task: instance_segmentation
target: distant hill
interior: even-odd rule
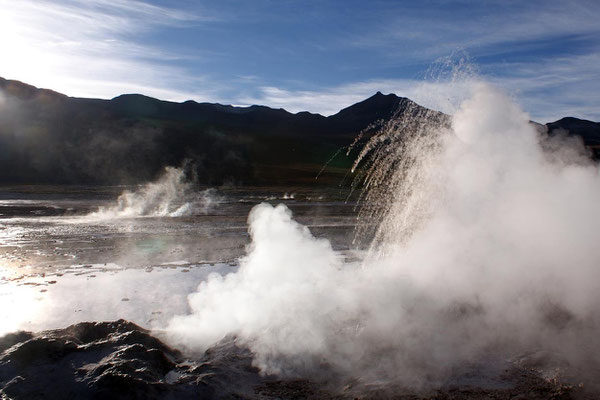
[[[152,179],[167,165],[178,166],[188,159],[200,183],[211,184],[225,183],[263,185],[298,184],[332,184],[341,182],[353,160],[342,151],[333,157],[340,150],[351,144],[360,132],[415,104],[406,98],[378,93],[329,117],[306,112],[294,113],[262,106],[238,107],[226,105],[188,101],[181,103],[168,102],[137,94],[122,95],[110,100],[72,98],[50,90],[41,89],[19,82],[0,78],[0,183],[40,183],[107,184],[136,183]],[[568,118],[547,125],[550,130],[561,128],[583,137],[586,144],[594,146],[600,144],[598,123]],[[329,160],[327,167],[316,182],[315,177]]]
[[[388,118],[409,99],[379,93],[330,117],[304,112],[293,114],[283,110],[261,106],[239,107],[190,101],[179,103],[163,101],[136,94],[121,95],[111,100],[72,98],[55,92],[0,78],[0,88],[3,100],[0,106],[0,182],[100,184],[132,183],[152,179],[167,165],[180,166],[186,159],[191,161],[200,182],[210,184],[229,182],[240,184],[292,184],[315,183],[315,177],[328,160],[340,149],[351,144],[357,134],[374,122]],[[342,152],[334,158],[316,183],[330,184],[341,180],[352,160]]]
[[[557,121],[546,124],[547,130],[550,134],[561,132],[565,132],[569,135],[573,135],[581,137],[584,143],[592,152],[596,159],[600,158],[600,123],[570,117],[566,117]]]

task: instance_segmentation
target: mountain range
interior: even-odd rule
[[[109,100],[69,97],[51,90],[37,88],[18,81],[0,78],[0,183],[105,184],[132,184],[154,179],[166,166],[187,165],[200,183],[211,185],[229,183],[241,185],[340,184],[352,164],[354,155],[347,155],[345,150],[361,132],[369,134],[393,115],[415,105],[411,100],[391,94],[385,95],[379,92],[365,100],[350,106],[329,117],[307,112],[291,113],[285,110],[256,105],[245,107],[188,101],[181,103],[169,102],[137,94],[125,94]],[[575,118],[565,118],[544,125],[547,132],[565,131],[570,135],[580,136],[593,151],[600,149],[600,124]]]

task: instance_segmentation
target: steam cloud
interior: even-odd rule
[[[181,169],[170,167],[166,167],[162,176],[155,182],[148,183],[135,192],[125,191],[117,198],[116,204],[109,207],[102,207],[96,212],[91,214],[90,217],[107,218],[131,217],[146,216],[179,216],[188,214],[190,211],[190,203],[182,203],[178,201],[184,196],[190,185],[185,179],[185,172]]]
[[[99,208],[97,212],[92,212],[83,219],[77,221],[82,222],[87,222],[91,219],[96,220],[144,217],[176,217],[200,214],[207,214],[225,200],[224,196],[218,194],[216,189],[210,188],[200,191],[195,191],[191,182],[186,177],[184,168],[166,167],[163,174],[155,181],[147,183],[134,191],[124,191],[117,199],[115,203],[109,206]]]
[[[458,366],[492,357],[509,357],[540,350],[590,376],[598,376],[600,355],[600,267],[600,247],[596,236],[600,222],[600,179],[597,166],[587,159],[579,143],[552,143],[529,124],[529,118],[506,95],[488,85],[476,83],[471,98],[463,102],[449,125],[407,137],[403,152],[417,162],[401,164],[403,170],[394,172],[400,185],[379,202],[387,204],[379,211],[380,231],[364,263],[345,263],[326,240],[314,238],[307,228],[295,222],[286,206],[257,205],[248,217],[252,242],[237,272],[224,276],[213,274],[189,298],[191,313],[173,318],[167,328],[172,341],[201,351],[231,333],[255,352],[257,365],[265,372],[306,375],[324,369],[366,380],[388,380],[415,387],[441,384]]]

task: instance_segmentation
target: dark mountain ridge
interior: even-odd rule
[[[600,147],[600,123],[571,117],[566,117],[554,122],[546,124],[548,132],[559,131],[564,131],[568,134],[573,134],[581,137],[586,145],[596,152]]]
[[[0,182],[98,184],[134,183],[154,178],[167,165],[179,166],[186,160],[190,160],[200,183],[215,184],[230,182],[241,184],[299,184],[313,182],[319,171],[337,150],[351,144],[356,134],[377,120],[389,118],[405,99],[379,93],[330,117],[304,112],[293,114],[284,110],[260,106],[243,107],[188,101],[181,103],[168,102],[137,94],[122,95],[110,100],[74,98],[14,81],[0,79],[4,102],[0,109]],[[317,183],[327,184],[340,179],[350,164],[352,159],[340,155],[326,170]]]
[[[179,103],[164,101],[138,94],[125,94],[109,100],[74,98],[46,89],[39,89],[21,82],[0,78],[0,183],[120,184],[141,182],[155,178],[165,166],[179,166],[187,162],[200,184],[217,184],[229,183],[258,185],[305,184],[340,184],[355,156],[339,150],[349,146],[360,132],[371,129],[414,103],[409,99],[379,92],[369,98],[328,117],[307,112],[291,113],[285,110],[256,105],[245,107],[190,101]],[[582,137],[587,145],[594,146],[600,144],[598,123],[568,118],[546,125],[550,131],[563,129]],[[316,181],[315,177],[326,163],[327,167]]]

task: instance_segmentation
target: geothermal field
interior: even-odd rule
[[[600,199],[599,169],[580,141],[545,134],[501,90],[482,82],[472,82],[472,96],[463,101],[451,117],[414,105],[399,112],[366,141],[355,160],[355,171],[362,170],[360,187],[237,187],[199,188],[181,169],[167,167],[156,181],[130,188],[115,187],[13,186],[2,193],[2,350],[0,373],[6,397],[125,395],[152,397],[338,398],[365,397],[507,398],[524,393],[529,398],[593,397],[600,380],[598,249],[594,233],[600,219],[595,211]]]
[[[600,7],[592,1],[468,2],[449,1],[307,2],[203,2],[0,0],[0,175],[0,400],[35,399],[364,399],[600,399],[600,176],[600,74]]]

